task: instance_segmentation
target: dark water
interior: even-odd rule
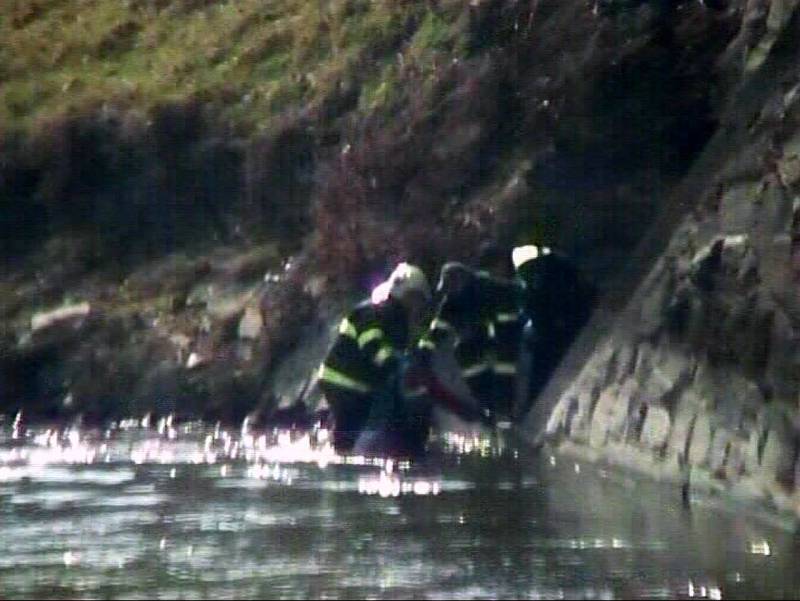
[[[41,429],[13,439],[10,426],[0,433],[0,598],[208,598],[543,598],[696,597],[705,598],[800,597],[800,548],[793,535],[728,509],[697,502],[685,510],[674,489],[629,480],[549,457],[522,457],[511,448],[459,444],[423,465],[362,465],[360,457],[344,461],[305,439],[258,439],[210,430],[197,424],[143,430],[131,423],[103,432],[73,432],[57,437]]]

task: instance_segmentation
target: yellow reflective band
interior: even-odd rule
[[[487,325],[487,333],[489,338],[494,339],[496,334],[494,325],[492,322],[488,322]]]
[[[436,350],[436,346],[434,342],[428,339],[421,339],[418,344],[418,348],[426,348],[432,350]]]
[[[519,313],[498,313],[495,318],[498,323],[506,323],[516,321],[519,317]]]
[[[370,342],[379,339],[383,337],[383,331],[379,328],[372,328],[358,335],[358,342],[359,348],[363,348]]]
[[[448,322],[440,318],[436,318],[431,322],[430,329],[431,331],[438,329],[450,331],[454,331],[453,326]]]
[[[462,375],[465,379],[479,374],[487,370],[489,366],[485,361],[480,363],[476,364],[462,370]]]
[[[388,346],[384,346],[375,354],[374,359],[375,363],[380,366],[384,364],[393,354],[392,348]]]
[[[320,379],[331,384],[363,393],[369,392],[370,387],[365,384],[354,379],[330,367],[323,364],[320,369]]]
[[[338,330],[340,334],[356,339],[357,337],[357,331],[354,325],[350,322],[348,318],[344,318],[341,322]]]
[[[516,364],[509,362],[498,362],[500,361],[494,363],[493,369],[495,373],[503,375],[515,375],[517,372]]]

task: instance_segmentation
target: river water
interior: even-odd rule
[[[485,439],[451,437],[437,442],[429,459],[414,465],[335,456],[324,441],[324,431],[311,436],[287,433],[258,436],[190,423],[176,425],[165,420],[146,427],[132,420],[98,431],[14,430],[8,425],[0,433],[0,598],[603,598],[800,598],[800,545],[793,534],[716,503],[696,499],[686,508],[674,488],[633,480],[548,455],[529,456],[512,446]]]

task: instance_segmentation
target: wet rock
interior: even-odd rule
[[[36,332],[49,328],[56,325],[75,324],[80,322],[89,315],[91,311],[91,307],[89,303],[84,301],[76,304],[64,306],[54,310],[36,313],[31,319],[31,331]]]

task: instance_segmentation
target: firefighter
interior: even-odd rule
[[[523,290],[521,306],[525,322],[522,347],[526,359],[520,362],[525,372],[519,375],[526,382],[516,396],[520,404],[515,412],[518,416],[524,415],[555,369],[571,343],[589,318],[594,296],[593,291],[582,279],[577,269],[566,256],[545,246],[535,245],[527,245],[513,248],[512,259],[517,279]]]
[[[419,342],[420,350],[431,354],[439,351],[452,352],[458,365],[461,377],[467,385],[472,398],[461,400],[460,407],[478,406],[478,417],[491,423],[511,420],[516,376],[516,361],[523,322],[519,303],[521,288],[514,280],[495,277],[485,270],[474,270],[461,263],[451,262],[443,265],[437,289],[441,299],[428,332]],[[454,391],[455,387],[439,382]]]
[[[327,400],[333,419],[333,443],[337,452],[351,452],[367,427],[376,428],[382,427],[376,421],[396,416],[395,408],[402,410],[402,375],[405,353],[414,338],[415,331],[424,325],[431,296],[430,287],[422,270],[407,263],[400,263],[386,281],[373,290],[371,298],[360,303],[339,323],[337,336],[319,371],[319,386]],[[422,416],[415,425],[414,431],[400,434],[414,435],[418,438],[426,436],[428,428]],[[420,446],[418,441],[407,441],[411,446]]]

